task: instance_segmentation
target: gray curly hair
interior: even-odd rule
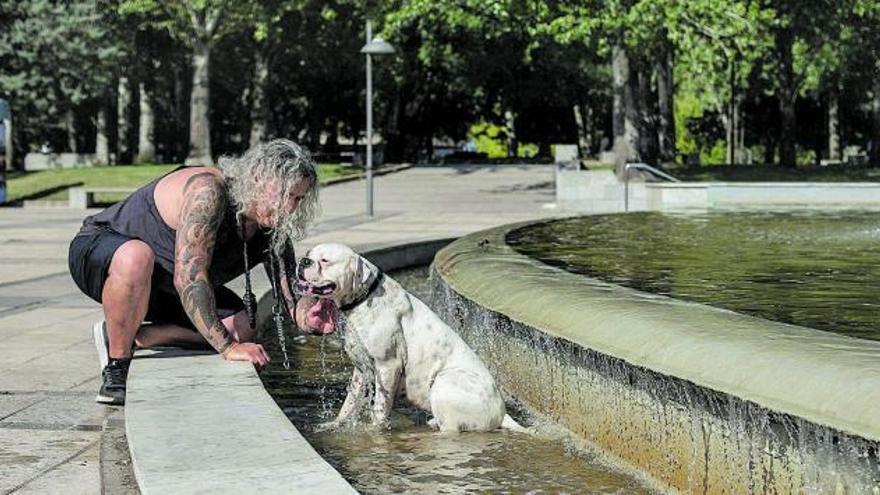
[[[246,212],[251,211],[261,202],[265,200],[265,184],[277,184],[279,188],[279,206],[288,204],[294,187],[304,180],[310,181],[311,186],[293,213],[289,214],[280,208],[274,210],[271,246],[274,251],[279,254],[293,241],[302,239],[305,235],[307,226],[312,222],[318,213],[318,182],[316,166],[310,154],[306,149],[287,139],[278,139],[253,146],[239,158],[229,157],[221,157],[218,161],[218,167],[226,179],[228,192],[239,218]]]

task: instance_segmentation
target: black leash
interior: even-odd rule
[[[283,364],[286,369],[290,369],[290,363],[286,347],[286,340],[283,327],[285,302],[279,290],[280,284],[280,261],[270,247],[268,261],[270,281],[272,288],[274,302],[272,308],[273,320],[284,359]],[[247,241],[240,217],[238,221],[239,233],[243,243],[243,253],[245,273],[245,294],[243,299],[251,328],[256,328],[257,301],[252,289],[250,274],[250,266]]]

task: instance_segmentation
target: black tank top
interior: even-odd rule
[[[155,256],[155,262],[161,270],[154,270],[154,283],[164,290],[174,292],[173,280],[176,231],[164,222],[155,204],[154,191],[157,183],[166,176],[186,167],[178,168],[140,188],[123,201],[85,219],[79,233],[86,234],[101,229],[108,229],[143,241],[151,247]],[[243,242],[240,236],[231,201],[226,201],[230,205],[218,229],[209,274],[210,283],[216,287],[224,284],[244,273]],[[265,259],[268,242],[268,234],[261,229],[248,242],[248,254],[251,267],[261,262]]]

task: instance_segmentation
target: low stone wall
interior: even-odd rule
[[[97,159],[95,154],[59,153],[28,153],[25,157],[25,171],[31,171],[87,167],[91,167],[96,164]]]
[[[626,193],[623,185],[617,178],[613,171],[609,170],[583,171],[557,167],[556,174],[556,202],[558,206],[566,210],[599,213],[608,213],[624,211]],[[648,209],[647,196],[644,183],[631,181],[629,195],[629,211],[640,211]]]
[[[726,208],[770,207],[880,207],[880,183],[750,183],[682,182],[678,183],[629,181],[629,211]],[[556,200],[558,205],[566,210],[599,213],[625,211],[625,186],[611,170],[581,171],[558,167],[556,175]]]
[[[506,391],[621,461],[640,470],[671,489],[689,493],[816,493],[880,493],[880,414],[880,343],[853,339],[630,290],[552,268],[513,252],[503,241],[513,225],[465,236],[439,252],[433,266],[435,289],[444,317],[485,360]]]

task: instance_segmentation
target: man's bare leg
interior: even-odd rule
[[[194,330],[176,325],[163,324],[161,325],[144,325],[137,334],[135,340],[136,345],[140,348],[163,346],[180,346],[188,348],[205,349],[210,349],[210,345],[199,333]],[[253,342],[257,330],[250,328],[248,316],[244,310],[221,320],[224,325],[237,342]]]
[[[151,290],[151,281],[154,259],[153,250],[141,240],[131,240],[122,244],[114,253],[102,294],[102,305],[105,316],[110,359],[131,358],[131,348],[136,334],[146,314]]]

